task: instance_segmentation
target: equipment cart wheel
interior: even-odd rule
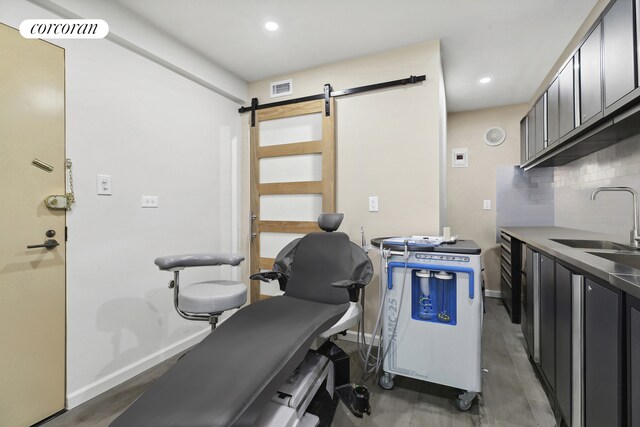
[[[470,409],[473,403],[473,401],[477,395],[477,393],[473,392],[464,392],[457,397],[457,406],[460,411],[466,411]]]
[[[379,384],[382,388],[386,390],[390,390],[394,388],[394,381],[392,376],[388,373],[384,373],[379,379]]]

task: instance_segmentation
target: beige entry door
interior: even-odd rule
[[[46,195],[65,194],[64,50],[44,41],[23,39],[17,31],[0,23],[0,281],[0,426],[28,426],[64,409],[65,395],[65,210],[49,210],[43,203]],[[57,241],[59,246],[27,249],[28,245],[41,245],[48,239]],[[35,159],[43,163],[38,167],[32,164]]]

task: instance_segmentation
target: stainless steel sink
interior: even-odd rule
[[[640,270],[640,253],[624,253],[602,252],[587,252],[590,254],[610,260],[627,266],[636,269]]]
[[[637,249],[629,245],[625,245],[609,241],[595,240],[585,240],[563,239],[550,239],[553,241],[573,248],[588,249],[594,249],[617,250],[635,250]]]

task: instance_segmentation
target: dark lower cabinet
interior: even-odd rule
[[[612,427],[621,426],[622,390],[621,311],[621,297],[620,293],[586,278],[584,297],[584,366],[584,414],[586,427]]]
[[[540,253],[540,366],[543,373],[552,389],[555,390],[555,285],[554,260]]]
[[[569,426],[571,424],[571,418],[572,376],[571,378],[572,369],[572,272],[560,264],[556,264],[555,271],[555,318],[556,322],[555,335],[555,391],[556,397],[562,416]]]
[[[627,400],[628,416],[627,425],[631,427],[640,427],[640,300],[627,296],[627,319],[628,365],[628,369],[627,377],[628,379],[627,390],[628,402]]]
[[[572,271],[570,266],[564,265],[527,244],[521,252],[524,262],[522,272],[522,329],[528,353],[545,385],[556,417],[563,420],[563,425],[587,427],[640,427],[640,300],[633,297],[606,283],[599,283],[584,275],[579,269]]]
[[[522,297],[521,314],[521,327],[525,340],[528,354],[532,359],[534,356],[534,288],[533,284],[534,276],[534,252],[531,248],[527,246],[524,252],[525,260],[524,269],[524,273],[521,279],[522,288],[521,299]]]

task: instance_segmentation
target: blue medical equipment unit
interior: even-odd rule
[[[459,410],[468,410],[477,394],[481,392],[481,340],[483,317],[483,304],[480,248],[473,241],[452,239],[445,241],[441,238],[428,236],[415,236],[403,238],[378,238],[372,240],[372,244],[381,250],[380,281],[382,300],[382,330],[383,372],[378,383],[386,390],[394,387],[394,377],[398,375],[444,385],[458,389],[457,403]]]
[[[370,413],[369,393],[366,387],[351,383],[349,371],[349,356],[330,340],[330,336],[343,331],[359,322],[361,310],[358,301],[360,293],[373,277],[373,266],[365,251],[337,230],[343,218],[343,214],[321,214],[317,222],[323,232],[311,233],[290,243],[276,256],[273,271],[263,271],[251,276],[251,280],[278,281],[283,294],[241,308],[227,320],[217,326],[217,320],[222,311],[242,306],[246,298],[246,288],[237,282],[216,280],[193,284],[180,289],[179,272],[185,268],[224,265],[237,266],[245,258],[230,254],[203,254],[171,256],[155,259],[159,269],[175,273],[169,288],[174,289],[174,302],[179,314],[188,319],[209,321],[213,331],[180,359],[112,423],[111,427],[194,427],[206,426],[311,427],[330,424],[340,399],[357,418]]]

